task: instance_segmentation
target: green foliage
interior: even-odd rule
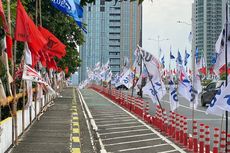
[[[203,85],[201,86],[206,86],[213,81],[210,79],[204,79],[205,80],[202,80],[201,84]]]
[[[76,44],[81,45],[84,43],[84,38],[81,29],[79,29],[75,21],[71,18],[62,13],[56,9],[51,5],[51,0],[44,0],[46,1],[41,1],[42,3],[41,16],[42,14],[42,26],[49,30],[52,33],[64,44],[66,45],[66,55],[64,58],[60,59],[56,59],[58,66],[64,70],[66,68],[64,67],[69,67],[69,73],[73,73],[77,70],[77,66],[81,66],[80,65],[81,60],[79,59],[79,55],[78,51],[76,47]],[[21,0],[22,3],[24,7],[28,14],[33,20],[36,24],[36,5],[35,0]],[[12,29],[14,29],[15,25],[16,13],[16,5],[17,1],[16,0],[12,0],[11,3],[11,11],[12,25]],[[24,48],[23,47],[22,43],[18,43],[17,48],[17,50],[21,50]],[[21,56],[22,52],[18,52],[17,57],[18,60],[17,63],[20,63]],[[6,3],[3,2],[5,10],[6,10]],[[39,21],[39,14],[38,17],[37,21]],[[41,23],[37,22],[37,23],[41,25]]]

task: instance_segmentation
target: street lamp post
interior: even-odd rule
[[[160,46],[160,42],[163,41],[169,40],[169,38],[160,39],[160,36],[158,34],[157,39],[151,38],[147,39],[150,40],[157,41],[158,45],[158,57],[160,58],[161,53]]]

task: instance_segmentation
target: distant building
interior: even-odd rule
[[[87,78],[86,69],[88,67],[92,67],[99,61],[104,64],[109,59],[112,72],[116,73],[121,71],[124,61],[125,57],[128,57],[132,62],[134,59],[133,55],[137,44],[140,44],[141,36],[141,32],[142,6],[137,4],[137,1],[133,2],[127,1],[117,2],[115,6],[116,1],[112,1],[108,2],[104,0],[96,0],[95,2],[84,7],[84,16],[83,21],[87,26],[87,34],[84,34],[85,38],[85,42],[80,48],[80,57],[82,60],[82,64],[79,71],[79,76],[81,81]]]
[[[225,8],[226,0],[194,0],[194,2],[192,8],[192,29],[193,37],[192,50],[195,51],[197,46],[200,52],[199,56],[203,56],[203,54],[208,67],[209,69],[212,65],[212,58],[215,51],[215,44],[222,29],[224,25],[225,21]]]

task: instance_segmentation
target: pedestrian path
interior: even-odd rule
[[[119,106],[108,99],[104,97],[98,93],[92,90],[82,90],[81,92],[83,96],[84,100],[88,107],[96,123],[102,144],[101,148],[104,148],[107,152],[114,153],[122,152],[127,153],[175,153],[184,152],[183,150],[165,137],[164,137],[158,132]]]
[[[73,88],[67,88],[61,93],[62,97],[59,97],[54,100],[54,105],[48,109],[40,119],[39,121],[34,122],[30,129],[28,129],[26,133],[20,138],[18,146],[14,147],[12,150],[13,153],[28,153],[32,152],[41,153],[52,153],[56,152],[61,153],[70,153],[68,152],[80,153],[79,130],[78,116],[77,111],[76,100],[76,96]]]

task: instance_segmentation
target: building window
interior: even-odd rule
[[[104,12],[105,11],[105,7],[100,7],[100,12]]]
[[[105,5],[105,0],[100,0],[100,5]]]
[[[89,5],[88,10],[90,13],[91,11],[91,7]]]

